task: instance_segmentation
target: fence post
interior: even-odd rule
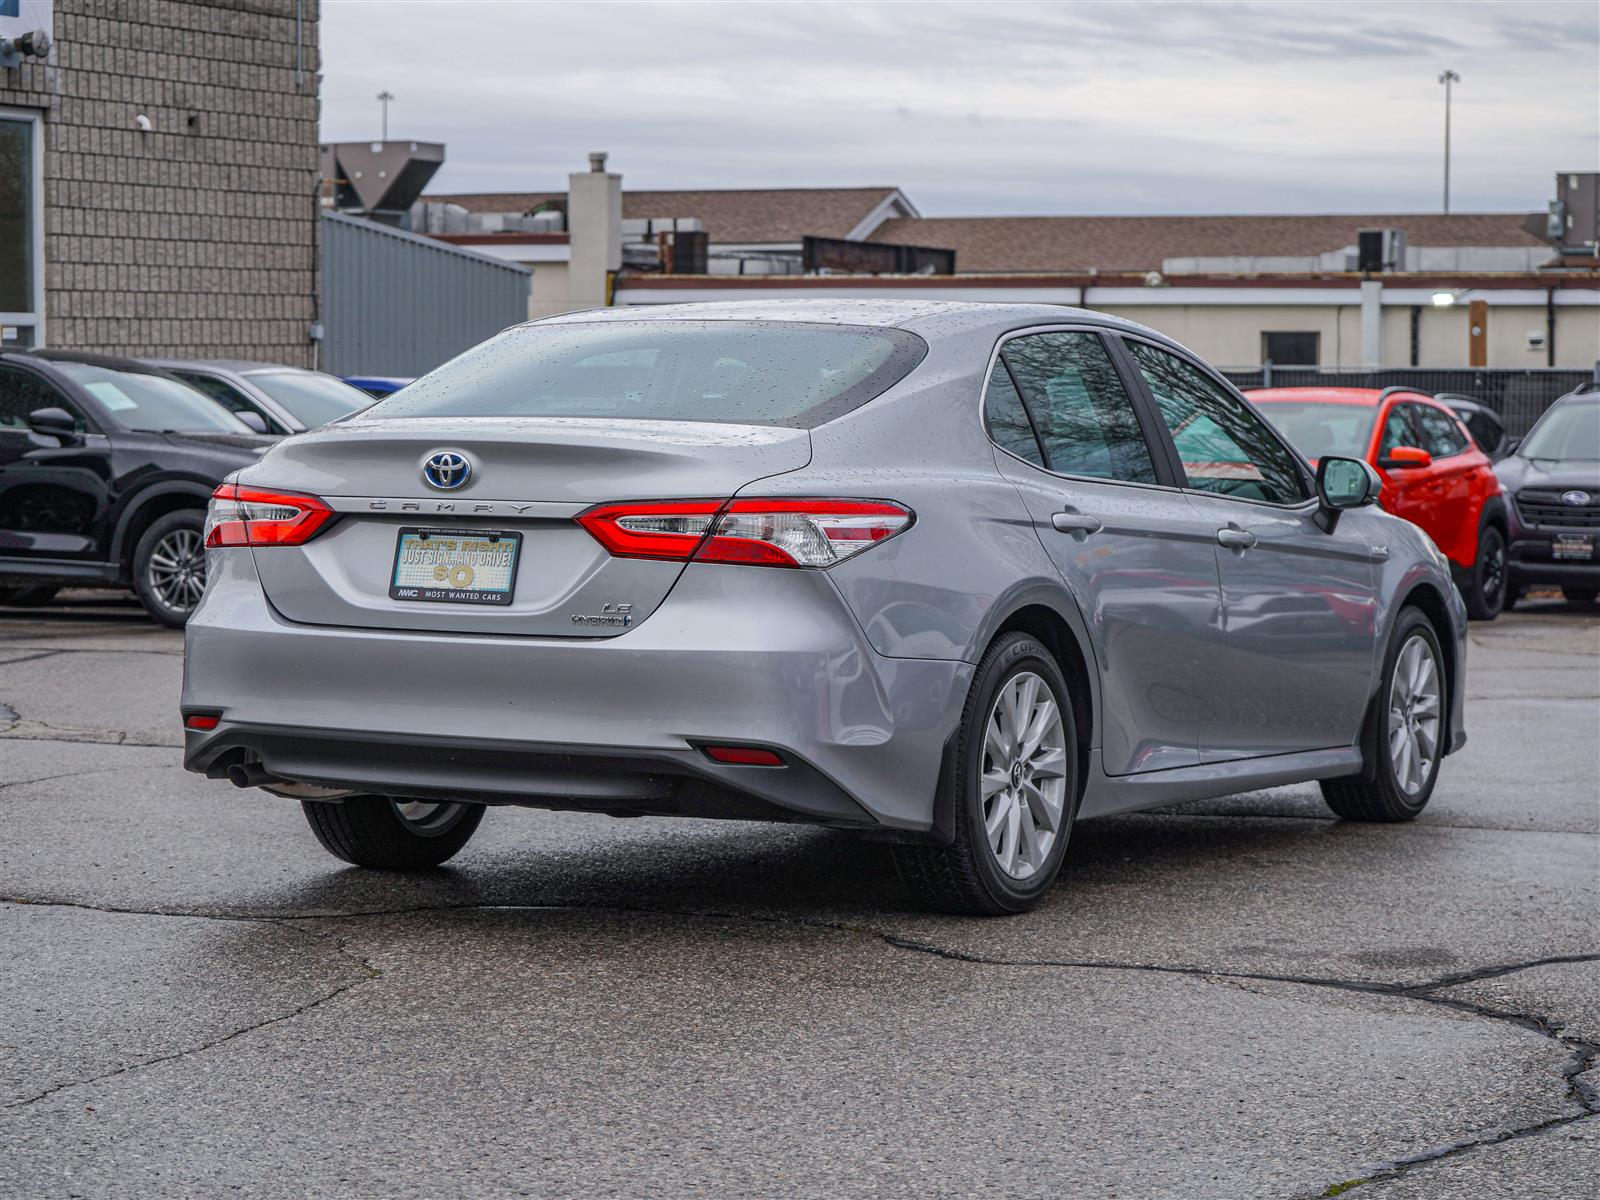
[[[1263,362],[1262,369],[1262,388],[1270,388],[1273,386],[1273,361],[1269,358]],[[1596,363],[1597,377],[1600,377],[1600,363]]]
[[[1592,380],[1597,383],[1600,383],[1600,360],[1597,360],[1594,365],[1592,376]]]

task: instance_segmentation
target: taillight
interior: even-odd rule
[[[712,501],[637,502],[600,505],[579,515],[577,519],[612,555],[782,567],[828,567],[889,538],[910,525],[914,516],[907,507],[888,501],[822,498],[752,498],[723,503]]]
[[[214,491],[207,513],[204,543],[207,548],[239,546],[296,545],[305,543],[334,517],[333,509],[315,496],[273,491],[225,483]]]

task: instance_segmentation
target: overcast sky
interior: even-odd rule
[[[924,214],[1437,211],[1440,203],[1445,68],[1455,69],[1452,209],[1538,210],[1552,194],[1555,170],[1600,170],[1600,3],[1577,2],[1005,3],[541,3],[530,0],[322,0],[323,139],[362,140],[379,136],[378,91],[391,90],[390,136],[445,142],[448,157],[431,190],[561,190],[590,150],[607,150],[628,188],[899,185]]]

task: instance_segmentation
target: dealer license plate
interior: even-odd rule
[[[398,600],[510,605],[521,544],[521,533],[503,531],[402,528],[398,535],[389,595]]]
[[[1591,560],[1594,556],[1595,540],[1592,535],[1563,535],[1555,535],[1552,541],[1552,558],[1560,560]]]

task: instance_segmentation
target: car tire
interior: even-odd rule
[[[1465,597],[1469,617],[1475,620],[1494,620],[1504,608],[1507,588],[1507,565],[1505,536],[1498,525],[1488,524],[1481,531],[1475,560]]]
[[[1384,659],[1384,669],[1372,719],[1379,723],[1374,735],[1363,739],[1376,759],[1363,774],[1321,781],[1321,792],[1330,809],[1344,820],[1368,822],[1401,822],[1415,819],[1425,808],[1437,780],[1446,738],[1449,695],[1442,651],[1432,625],[1420,610],[1407,606],[1400,613]],[[1419,693],[1431,686],[1432,706],[1419,702]],[[1419,668],[1419,661],[1424,659],[1433,672],[1430,682]],[[1426,748],[1426,761],[1420,764],[1406,755],[1421,755]],[[1427,747],[1426,725],[1431,716],[1431,747]]]
[[[1070,694],[1057,662],[1039,641],[1020,632],[999,637],[979,662],[957,733],[953,768],[941,783],[938,805],[950,813],[953,839],[949,845],[895,845],[894,860],[903,883],[921,905],[940,911],[966,915],[1000,915],[1024,912],[1036,904],[1058,877],[1078,805],[1077,737]],[[1019,709],[1023,734],[1033,730],[1032,748],[1013,735]]]
[[[24,586],[22,587],[0,587],[0,606],[21,607],[38,607],[49,603],[56,595],[60,589],[55,586]]]
[[[1592,605],[1600,594],[1600,589],[1586,587],[1562,586],[1561,590],[1564,598],[1570,604],[1583,606]]]
[[[198,603],[205,584],[205,563],[203,543],[204,511],[200,509],[181,509],[162,516],[152,523],[136,544],[132,561],[132,580],[135,593],[148,614],[159,623],[172,628],[182,628]]]
[[[375,795],[358,795],[339,801],[302,801],[303,812],[315,836],[330,853],[348,863],[365,868],[396,871],[420,870],[437,866],[457,854],[472,837],[483,817],[484,805],[414,801]]]

